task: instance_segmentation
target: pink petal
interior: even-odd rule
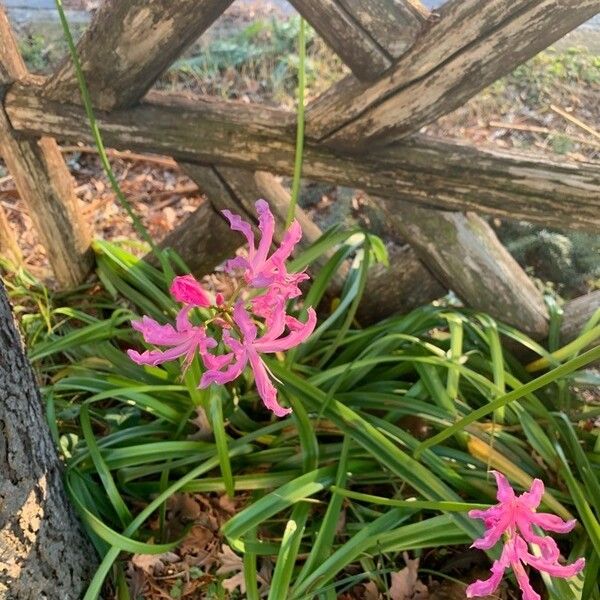
[[[233,319],[237,326],[238,326],[244,337],[243,343],[246,345],[250,344],[256,339],[257,333],[257,329],[246,309],[243,301],[239,301],[234,305]]]
[[[276,293],[273,298],[272,303],[268,308],[265,315],[265,333],[260,339],[261,343],[267,340],[274,340],[278,338],[284,333],[286,325],[286,320],[287,316],[285,310],[285,300]]]
[[[234,353],[229,353],[221,355],[214,355],[208,352],[202,352],[201,355],[204,364],[207,370],[221,370],[227,366],[232,361],[234,357]]]
[[[522,536],[527,542],[535,544],[539,546],[543,557],[548,560],[556,560],[560,554],[559,549],[555,541],[550,536],[540,536],[535,533],[532,528],[531,525],[530,515],[521,515],[517,517],[517,525]]]
[[[466,590],[466,594],[467,598],[486,596],[493,594],[497,589],[501,581],[506,568],[501,557],[501,559],[494,562],[491,568],[491,577],[486,580],[478,580],[468,586]]]
[[[531,522],[539,526],[545,530],[560,533],[568,533],[574,528],[577,522],[576,520],[565,521],[559,517],[555,515],[547,513],[533,513],[530,518]]]
[[[291,408],[285,408],[280,405],[277,400],[277,391],[270,379],[266,368],[263,362],[260,358],[257,353],[253,352],[249,356],[249,360],[254,374],[257,390],[265,406],[274,413],[277,417],[284,417],[292,412]]]
[[[562,578],[569,578],[577,574],[582,571],[585,565],[585,559],[581,558],[568,565],[561,565],[556,562],[547,561],[542,558],[534,556],[528,553],[522,560],[537,570],[545,572],[552,576]]]
[[[197,280],[191,275],[184,276],[179,276],[174,278],[170,287],[170,292],[172,296],[176,301],[194,306],[203,307],[207,307],[212,304],[208,295]]]
[[[519,586],[522,592],[522,600],[541,600],[540,596],[532,587],[528,575],[519,561],[512,564],[513,570]]]
[[[192,305],[184,305],[182,309],[181,308],[176,317],[176,327],[177,331],[184,335],[189,331],[195,329],[189,320],[189,314],[193,308]]]
[[[150,365],[154,366],[174,360],[186,354],[189,350],[188,345],[180,345],[165,351],[157,350],[147,350],[140,354],[140,353],[134,350],[130,349],[127,352],[128,356],[136,363],[142,365]]]
[[[268,204],[265,200],[261,199],[254,203],[258,214],[259,228],[262,235],[255,255],[251,262],[254,271],[256,272],[260,270],[267,258],[270,249],[273,242],[273,238],[275,226],[275,220]]]
[[[498,489],[497,493],[497,497],[498,501],[503,502],[509,502],[515,499],[515,495],[514,491],[510,485],[508,481],[504,475],[497,471],[491,471],[495,477]]]
[[[285,233],[279,247],[273,254],[270,260],[275,263],[279,261],[283,262],[289,258],[292,254],[296,245],[302,237],[302,230],[298,221],[294,220],[289,228]]]
[[[269,353],[285,351],[297,346],[303,342],[311,335],[315,328],[317,319],[316,314],[312,307],[307,310],[308,317],[306,323],[301,323],[295,319],[287,322],[293,325],[287,336],[272,341],[259,339],[254,345],[258,352],[262,352]]]
[[[226,217],[230,224],[232,230],[241,232],[246,238],[249,247],[248,250],[249,261],[252,262],[256,251],[255,247],[254,236],[251,225],[245,221],[238,215],[233,214],[228,210],[223,210],[222,214]]]
[[[244,270],[250,270],[250,264],[247,259],[241,256],[238,256],[225,262],[225,271],[230,274],[233,274],[237,269]]]
[[[212,383],[214,383],[222,385],[231,382],[241,375],[246,365],[247,358],[245,357],[239,357],[224,370],[207,370],[202,376],[199,387],[203,388],[207,387]]]
[[[182,339],[182,334],[176,331],[174,327],[170,324],[161,325],[153,319],[147,316],[143,316],[141,321],[133,321],[131,324],[133,329],[140,332],[147,343],[161,345],[174,345],[179,343]]]
[[[537,508],[541,501],[542,497],[544,493],[544,484],[541,480],[536,478],[532,483],[529,491],[522,494],[519,498],[519,502],[533,510]]]
[[[246,348],[242,342],[232,336],[230,330],[223,330],[223,342],[231,349],[232,349],[236,356],[240,356],[246,352]]]
[[[282,302],[281,294],[279,292],[274,286],[270,286],[266,292],[252,299],[252,310],[256,315],[264,318],[267,322],[267,326],[275,317],[274,311],[279,310],[279,306]]]
[[[490,520],[490,519],[497,520],[500,518],[504,510],[501,506],[493,506],[487,509],[481,510],[476,509],[468,511],[468,516],[473,519]]]

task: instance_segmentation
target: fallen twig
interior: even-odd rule
[[[112,158],[116,158],[139,162],[144,162],[156,164],[166,167],[173,168],[177,167],[177,162],[170,157],[150,154],[143,154],[126,151],[120,151],[111,149],[107,149],[107,155]],[[62,146],[60,150],[64,153],[78,152],[83,153],[98,154],[98,150],[92,146],[82,146],[73,145],[69,146]]]
[[[559,134],[566,135],[575,142],[595,148],[600,148],[600,143],[580,136],[565,134],[559,131],[540,126],[494,121],[490,121],[488,125],[493,128],[505,129],[550,135]]]
[[[550,109],[575,125],[579,127],[591,135],[595,137],[600,140],[600,133],[593,128],[564,110],[552,104],[551,103]]]

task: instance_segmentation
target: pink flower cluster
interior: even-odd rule
[[[532,588],[524,564],[555,577],[566,578],[576,575],[584,568],[585,561],[582,557],[569,565],[562,565],[558,563],[560,552],[556,542],[549,536],[538,535],[534,530],[533,525],[556,533],[567,533],[576,526],[576,520],[566,521],[552,514],[536,512],[544,493],[544,483],[538,479],[534,480],[529,491],[517,496],[507,480],[501,473],[493,471],[498,487],[497,498],[500,503],[485,510],[473,510],[468,513],[470,517],[483,520],[486,528],[485,536],[473,542],[473,547],[481,549],[491,549],[504,535],[504,545],[500,558],[494,562],[491,568],[491,577],[486,580],[479,580],[468,586],[466,593],[468,598],[490,595],[497,589],[506,569],[511,567],[522,592],[523,600],[541,600],[540,595]],[[540,548],[540,557],[529,553],[528,543],[534,544]]]
[[[299,345],[310,336],[316,326],[316,315],[312,307],[308,309],[306,323],[301,322],[285,312],[288,301],[301,295],[299,284],[309,277],[304,273],[288,273],[286,263],[303,233],[296,220],[285,233],[280,246],[269,256],[275,229],[275,221],[267,203],[260,199],[256,204],[261,238],[256,246],[251,225],[229,211],[222,211],[233,230],[241,232],[245,237],[249,246],[247,258],[237,257],[227,262],[226,269],[232,274],[242,269],[245,285],[235,292],[228,302],[218,293],[214,301],[191,275],[175,277],[170,288],[171,296],[182,305],[174,324],[162,325],[147,316],[132,323],[133,328],[140,332],[148,344],[167,347],[166,350],[153,349],[140,353],[134,350],[127,351],[130,358],[139,364],[154,365],[184,357],[183,367],[187,368],[198,351],[206,369],[199,384],[203,388],[213,384],[225,384],[239,377],[248,364],[253,371],[257,390],[265,405],[278,416],[289,414],[291,409],[282,407],[277,401],[277,391],[261,355],[285,351]],[[195,307],[208,308],[213,314],[204,324],[196,325],[190,321],[190,314]]]

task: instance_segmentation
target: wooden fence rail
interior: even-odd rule
[[[361,189],[372,195],[411,246],[395,250],[395,262],[390,269],[375,268],[369,277],[369,288],[386,297],[381,312],[404,310],[441,294],[450,285],[467,304],[484,309],[539,338],[547,334],[547,315],[541,295],[477,213],[584,231],[600,230],[600,166],[596,163],[565,163],[530,155],[474,147],[463,143],[417,135],[419,127],[451,110],[597,12],[599,0],[450,0],[433,15],[416,0],[291,0],[353,72],[308,106],[303,176],[308,178]],[[271,173],[290,175],[293,167],[295,118],[292,112],[260,106],[147,91],[161,74],[230,4],[232,0],[106,0],[77,46],[105,142],[114,148],[171,155],[206,194],[209,200],[164,241],[179,250],[197,273],[208,272],[235,248],[219,210],[225,206],[247,213],[254,196],[263,195],[282,216],[290,196]],[[59,280],[66,286],[81,280],[90,269],[89,236],[76,209],[70,178],[52,137],[75,143],[92,141],[69,60],[47,79],[31,78],[25,71],[4,13],[0,12],[1,151],[44,241]],[[579,321],[596,308],[597,296],[576,305],[570,312]],[[321,233],[305,214],[298,212],[309,242]]]

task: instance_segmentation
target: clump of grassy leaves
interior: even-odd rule
[[[222,527],[223,540],[243,556],[247,599],[332,599],[361,582],[373,581],[382,590],[387,590],[389,572],[400,568],[405,550],[422,558],[421,566],[429,573],[442,571],[449,556],[460,554],[481,530],[464,512],[471,506],[495,501],[488,470],[498,468],[519,486],[526,487],[534,476],[547,482],[546,508],[566,518],[575,515],[581,525],[561,544],[566,557],[585,555],[588,562],[584,575],[569,581],[543,580],[550,598],[599,600],[600,534],[600,439],[597,426],[600,402],[574,393],[574,387],[599,383],[582,367],[600,357],[600,347],[581,352],[600,335],[600,313],[592,319],[579,339],[562,350],[555,338],[550,351],[524,335],[477,312],[427,306],[364,328],[353,319],[370,260],[383,258],[378,242],[359,233],[332,232],[294,261],[301,269],[327,250],[330,257],[307,291],[306,302],[318,305],[342,260],[353,259],[344,289],[307,343],[284,357],[273,357],[268,363],[294,413],[278,421],[263,409],[250,376],[215,393],[197,389],[199,363],[183,376],[177,364],[141,368],[126,357],[125,348],[141,344],[129,321],[143,313],[165,322],[175,313],[164,274],[115,245],[95,242],[99,282],[64,296],[53,296],[38,283],[19,274],[9,279],[9,290],[25,331],[30,357],[42,381],[49,425],[66,463],[66,486],[103,561],[85,599],[97,598],[107,575],[115,578],[119,598],[129,598],[122,567],[128,553],[155,554],[174,549],[180,540],[164,540],[148,527],[176,492],[223,494],[228,489],[247,496],[246,506]],[[187,439],[197,429],[191,420],[202,410],[214,434],[207,442]],[[259,588],[257,571],[265,558],[276,564],[269,586]],[[536,356],[525,365],[503,342]]]

